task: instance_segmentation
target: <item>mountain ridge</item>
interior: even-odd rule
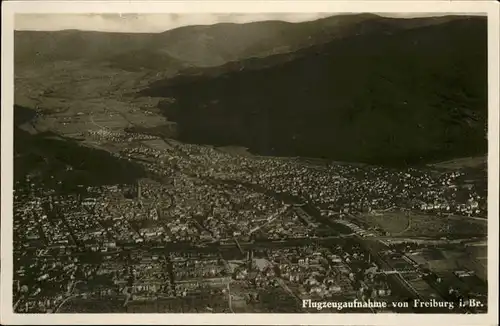
[[[375,15],[348,15],[303,23],[259,22],[239,25],[227,24],[180,28],[177,32],[188,35],[197,30],[221,31],[218,41],[201,45],[207,52],[177,59],[182,53],[196,52],[198,37],[207,38],[206,32],[192,33],[192,40],[184,41],[176,34],[172,47],[178,51],[163,52],[172,31],[153,35],[70,31],[48,32],[16,32],[15,52],[16,88],[16,104],[39,108],[51,118],[41,130],[73,134],[86,126],[77,122],[68,127],[65,118],[57,112],[99,115],[106,119],[106,109],[123,114],[131,107],[138,110],[151,108],[151,99],[169,98],[160,102],[159,109],[169,120],[176,121],[181,140],[200,143],[243,146],[258,154],[271,155],[319,157],[342,161],[388,164],[432,159],[433,154],[437,160],[485,153],[486,91],[486,17],[452,16],[408,19],[379,17]],[[301,31],[287,38],[279,28],[269,31],[276,25],[293,26]],[[252,26],[257,27],[246,31],[255,39],[243,37],[232,29],[235,25],[242,29]],[[221,36],[240,37],[244,42],[236,45]],[[147,127],[160,128],[149,115]],[[263,39],[254,30],[268,31]],[[310,41],[311,29],[317,32]],[[90,98],[95,104],[87,105]],[[200,57],[207,62],[197,62]],[[162,119],[155,110],[158,121]]]
[[[327,43],[318,43],[289,52],[272,54],[266,56],[265,60],[259,60],[261,57],[251,57],[236,61],[230,61],[223,64],[211,67],[189,67],[180,71],[174,78],[170,78],[154,82],[149,89],[140,94],[148,94],[152,88],[159,86],[161,87],[181,84],[184,82],[189,83],[193,81],[193,75],[195,80],[206,79],[210,79],[226,73],[239,72],[245,69],[263,69],[274,66],[277,63],[281,63],[291,61],[314,48],[319,52]],[[440,25],[442,23],[462,21],[471,19],[471,16],[446,16],[434,18],[424,18],[424,22],[429,19],[439,21]],[[402,21],[402,19],[388,18],[393,22],[398,21]],[[421,20],[421,18],[414,18],[410,19],[405,19],[405,21],[416,20]],[[435,25],[423,25],[416,28],[424,28]],[[483,19],[474,17],[473,19],[478,21]],[[275,58],[276,63],[269,63]],[[355,37],[352,34],[345,37]],[[395,32],[395,30],[391,30],[387,32]],[[401,29],[396,27],[396,30]],[[254,68],[254,63],[257,63]],[[340,36],[337,40],[341,38]]]
[[[290,52],[315,44],[327,42],[341,34],[351,35],[364,22],[377,21],[382,24],[392,25],[396,22],[405,28],[413,28],[420,25],[437,24],[450,20],[463,19],[463,16],[449,16],[405,19],[381,17],[373,14],[359,14],[355,15],[338,15],[305,22],[296,23],[280,21],[265,21],[240,24],[226,23],[185,26],[159,33],[121,33],[72,30],[52,31],[15,31],[15,59],[18,64],[59,60],[86,60],[94,64],[109,61],[118,68],[130,68],[130,63],[120,65],[120,59],[133,62],[133,58],[127,57],[128,52],[145,51],[159,58],[157,63],[149,63],[146,68],[167,69],[170,61],[175,62],[174,68],[182,68],[187,65],[203,67],[214,66],[251,57],[264,57],[274,53]],[[138,60],[136,70],[141,68],[141,62]],[[369,28],[360,32],[372,33]]]
[[[333,40],[327,44],[316,45],[291,58],[285,53],[276,56],[286,58],[280,61],[275,57],[242,60],[246,62],[254,60],[256,69],[241,69],[241,62],[220,67],[199,70],[199,76],[184,76],[154,83],[142,95],[176,98],[176,105],[169,104],[162,107],[167,118],[178,122],[181,139],[188,142],[245,146],[256,152],[272,155],[325,157],[337,160],[358,161],[369,163],[415,163],[484,153],[486,146],[484,128],[487,121],[487,60],[486,19],[467,18],[436,25],[396,31],[392,33],[369,34]],[[266,65],[266,60],[277,60],[277,64]],[[388,132],[386,128],[393,128],[395,132]],[[332,137],[343,141],[333,141]]]

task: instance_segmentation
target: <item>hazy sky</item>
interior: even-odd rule
[[[181,14],[70,14],[17,14],[15,17],[15,30],[57,30],[72,29],[115,32],[162,32],[174,28],[189,25],[206,25],[224,22],[243,23],[255,21],[270,20],[282,20],[292,22],[297,22],[313,20],[333,15],[332,13],[280,13],[236,14],[197,13]],[[430,16],[439,16],[443,15],[442,13],[420,14],[403,14],[394,13],[390,14],[379,14],[384,16],[407,17]]]

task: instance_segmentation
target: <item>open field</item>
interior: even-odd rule
[[[487,224],[483,221],[472,220],[465,217],[458,219],[457,218],[449,219],[443,216],[438,216],[426,215],[420,214],[422,215],[412,215],[412,228],[405,233],[405,235],[414,236],[447,236],[452,235],[459,238],[461,237],[474,236],[487,236]]]
[[[451,169],[470,168],[474,168],[479,167],[486,164],[487,160],[487,157],[483,156],[480,156],[476,157],[468,157],[455,159],[442,162],[428,165],[434,167],[438,168]]]
[[[373,226],[377,226],[381,228],[389,235],[402,234],[407,231],[411,228],[411,222],[410,217],[403,212],[385,212],[387,213],[371,214],[367,214],[363,215],[364,218],[369,225]]]
[[[48,131],[69,136],[102,128],[108,128],[112,130],[120,130],[133,124],[149,128],[164,124],[166,120],[156,109],[159,99],[148,97],[135,97],[135,93],[157,76],[145,71],[131,72],[100,65],[91,65],[80,62],[57,62],[52,64],[43,64],[37,65],[36,69],[25,65],[16,66],[15,83],[15,101],[17,105],[36,110],[42,114],[35,122],[35,128],[41,132]]]
[[[410,256],[412,260],[419,264],[424,266],[436,272],[449,272],[459,269],[460,265],[456,259],[460,257],[464,256],[464,252],[460,251],[445,251],[438,249],[426,249],[424,251]]]
[[[432,237],[440,237],[452,235],[458,238],[472,236],[477,237],[487,236],[487,221],[483,219],[479,219],[457,216],[453,216],[449,217],[445,216],[428,215],[411,213],[407,215],[403,212],[387,212],[375,214],[364,214],[359,217],[369,227],[375,227],[390,235],[399,236]]]
[[[478,277],[485,281],[487,280],[488,259],[487,258],[488,254],[486,244],[478,246],[468,246],[466,251],[467,251],[468,256],[463,258],[463,262],[464,266],[466,266],[470,269],[475,271]]]
[[[469,252],[469,247],[467,247],[465,251],[461,250],[432,248],[428,248],[421,252],[415,253],[409,256],[412,260],[420,265],[430,269],[434,272],[440,274],[446,274],[448,275],[457,270],[470,270],[475,272],[477,277],[485,281],[487,280],[486,276],[487,268],[486,259],[480,259]],[[485,251],[486,247],[481,247]],[[453,274],[451,278],[454,278]]]

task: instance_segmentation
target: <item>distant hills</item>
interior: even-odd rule
[[[186,67],[209,67],[253,57],[263,57],[273,54],[292,52],[315,44],[324,43],[336,38],[360,34],[370,34],[395,25],[399,28],[413,28],[424,25],[430,25],[454,19],[457,17],[423,18],[401,20],[380,17],[372,14],[361,14],[357,15],[339,15],[304,23],[291,23],[280,21],[268,21],[243,24],[224,23],[212,25],[187,26],[160,33],[143,34],[139,33],[111,33],[70,30],[52,32],[34,31],[15,31],[15,59],[17,64],[27,64],[57,61],[84,61],[97,64],[106,64],[127,70],[148,69],[182,69]]]
[[[371,31],[367,33],[354,33],[290,53],[276,55],[260,59],[248,59],[214,68],[194,69],[191,74],[154,83],[142,95],[164,96],[176,99],[176,105],[168,104],[163,107],[164,113],[177,122],[181,141],[222,145],[242,145],[257,153],[271,155],[322,157],[331,159],[382,164],[413,164],[485,153],[487,148],[485,127],[487,123],[487,31],[486,17],[453,17],[453,19],[424,20],[409,27],[407,20],[399,19],[372,18],[356,23],[357,29]]]
[[[15,36],[15,69],[35,70],[44,65],[43,75],[51,71],[48,67],[55,62],[75,62],[74,72],[91,66],[95,81],[102,65],[115,70],[114,78],[109,81],[109,92],[116,92],[117,84],[131,78],[125,71],[145,70],[143,77],[166,71],[172,72],[167,79],[151,82],[147,88],[138,93],[138,97],[169,97],[159,107],[169,120],[177,122],[180,141],[220,145],[240,145],[260,154],[316,157],[347,161],[397,165],[423,163],[459,157],[480,155],[486,153],[487,94],[487,22],[485,17],[452,16],[408,19],[387,18],[369,14],[335,16],[310,22],[298,23],[271,21],[242,24],[221,24],[202,26],[189,26],[155,34],[102,33],[71,30],[52,32],[16,31]],[[102,98],[107,90],[100,88],[88,98]],[[40,107],[49,108],[45,98],[39,97]],[[71,106],[71,94],[64,98],[65,105]],[[128,101],[119,95],[117,100]],[[37,76],[43,85],[43,76]]]

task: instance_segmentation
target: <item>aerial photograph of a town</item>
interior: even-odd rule
[[[15,15],[14,74],[13,308],[15,313],[390,313],[483,314],[488,312],[487,244],[488,61],[486,16],[462,14],[351,13],[185,14],[19,14]]]

